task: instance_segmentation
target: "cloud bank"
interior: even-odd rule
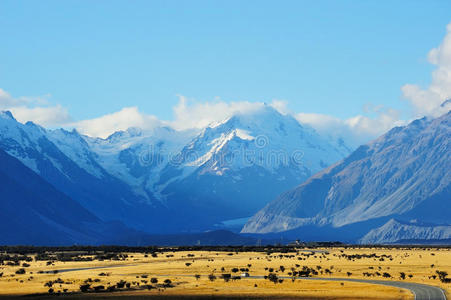
[[[377,117],[371,118],[363,115],[359,115],[346,119],[341,119],[328,115],[313,113],[299,113],[295,114],[296,119],[303,124],[307,124],[316,129],[320,133],[332,137],[341,137],[350,145],[354,147],[363,144],[387,131],[393,127],[406,124],[406,121],[399,119],[399,112],[392,109],[382,109],[375,111]]]
[[[213,123],[222,121],[237,113],[245,113],[255,111],[263,107],[266,104],[262,102],[250,102],[246,101],[232,102],[227,102],[223,101],[218,97],[212,101],[199,102],[195,100],[186,98],[185,96],[179,95],[179,103],[173,108],[174,116],[174,121],[170,122],[171,126],[179,130],[195,128],[199,129],[207,126]],[[285,103],[281,101],[275,100],[268,104],[284,114],[285,107]]]
[[[7,110],[11,111],[17,120],[24,123],[28,121],[32,121],[43,126],[47,127],[62,126],[71,121],[71,118],[66,108],[65,108],[60,105],[50,105],[47,99],[49,96],[47,95],[43,97],[26,97],[14,98],[4,90],[0,88],[0,110]]]
[[[145,130],[154,128],[158,126],[162,126],[163,122],[153,115],[148,115],[140,112],[137,107],[126,107],[119,111],[92,119],[79,121],[68,125],[75,128],[80,132],[89,136],[105,138],[117,131],[124,131],[131,127],[138,127]]]
[[[450,110],[451,108],[451,103],[449,102],[442,105],[445,101],[451,98],[451,23],[446,26],[447,32],[442,42],[438,47],[431,50],[428,55],[428,61],[437,67],[432,73],[431,83],[426,89],[422,89],[420,86],[412,84],[406,84],[401,88],[404,98],[408,100],[413,107],[416,116],[422,116],[424,115],[436,117]]]
[[[180,95],[178,104],[173,109],[174,119],[169,121],[161,120],[155,116],[141,112],[137,107],[125,107],[119,111],[104,115],[94,119],[74,121],[67,109],[59,105],[51,105],[47,99],[50,96],[38,97],[13,97],[4,90],[0,89],[0,110],[10,110],[19,122],[31,121],[46,127],[62,127],[75,128],[82,133],[91,136],[104,138],[117,131],[127,129],[131,127],[139,127],[143,129],[151,129],[157,126],[170,126],[178,130],[205,128],[210,124],[221,121],[239,112],[244,113],[261,108],[265,103],[243,101],[231,102],[223,101],[219,98],[209,101],[199,102]],[[283,114],[292,114],[300,123],[309,125],[321,133],[336,137],[341,137],[354,145],[364,143],[388,130],[394,126],[403,125],[407,121],[400,119],[400,112],[390,108],[370,107],[362,110],[362,114],[345,119],[341,119],[334,116],[308,112],[293,112],[288,109],[286,101],[274,100],[269,104]],[[437,68],[432,72],[430,85],[424,89],[414,84],[407,84],[401,87],[403,98],[409,102],[414,112],[411,118],[423,116],[439,116],[451,109],[451,101],[445,101],[451,98],[451,22],[447,27],[446,35],[440,45],[429,52],[427,60]]]

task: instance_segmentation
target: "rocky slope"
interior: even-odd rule
[[[347,149],[332,144],[320,136],[312,129],[302,126],[292,116],[283,115],[269,106],[253,112],[236,115],[220,123],[207,127],[180,151],[175,160],[162,169],[159,180],[155,184],[162,199],[170,207],[179,208],[182,213],[177,217],[182,227],[184,223],[197,224],[216,223],[230,219],[249,217],[279,193],[307,179],[309,176],[345,156]]]
[[[418,119],[404,127],[397,127],[370,143],[360,147],[349,156],[340,162],[313,176],[304,183],[293,189],[282,194],[251,218],[241,232],[248,233],[262,233],[292,231],[302,237],[303,227],[313,231],[321,227],[328,228],[329,233],[358,223],[360,232],[367,232],[385,223],[392,217],[402,220],[416,219],[423,222],[451,224],[451,127],[451,111],[437,119]]]
[[[134,243],[141,234],[129,229],[117,222],[113,223],[103,222],[75,201],[59,191],[19,161],[0,149],[0,195],[1,199],[0,220],[0,245],[70,245],[79,243],[88,244],[103,244]]]
[[[70,132],[63,130],[50,131],[30,122],[23,124],[17,122],[9,112],[2,112],[0,116],[0,148],[19,160],[25,165],[57,189],[78,202],[92,213],[106,221],[120,220],[136,228],[144,229],[154,226],[159,223],[164,215],[164,207],[156,201],[149,204],[147,199],[133,192],[130,186],[108,172],[98,163],[96,154],[91,150],[86,142],[76,131]]]
[[[442,240],[451,239],[451,225],[445,225],[423,224],[416,222],[402,222],[392,219],[380,227],[373,229],[358,241],[363,244],[383,244],[400,242],[406,240]]]
[[[135,128],[113,134],[106,139],[92,138],[81,135],[76,131],[67,131],[63,129],[49,130],[32,123],[21,124],[8,112],[0,113],[0,148],[18,159],[44,179],[66,194],[103,220],[119,220],[132,227],[150,232],[167,232],[196,231],[222,227],[221,222],[250,216],[279,193],[294,186],[319,170],[344,157],[349,151],[343,143],[333,143],[317,134],[313,129],[301,125],[291,116],[281,114],[270,106],[265,106],[255,110],[234,116],[220,123],[212,125],[200,131],[177,131],[168,127],[160,127],[145,131]]]

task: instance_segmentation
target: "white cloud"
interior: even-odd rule
[[[392,109],[383,109],[379,108],[371,111],[377,115],[373,118],[363,115],[359,115],[346,119],[341,119],[328,115],[312,113],[299,113],[295,114],[296,119],[301,123],[309,125],[314,128],[320,133],[325,135],[329,135],[333,137],[341,137],[354,146],[368,142],[369,140],[378,136],[384,133],[393,127],[405,124],[406,122],[399,119],[399,113]]]
[[[151,129],[157,126],[168,125],[178,130],[191,129],[200,129],[216,122],[220,122],[237,113],[245,113],[260,109],[266,104],[262,102],[253,102],[243,101],[227,102],[217,98],[212,101],[205,101],[201,102],[181,96],[177,105],[173,109],[175,118],[171,121],[159,120],[156,116],[143,113],[136,107],[126,107],[118,111],[92,119],[73,121],[67,109],[59,105],[50,106],[45,98],[39,97],[28,97],[14,98],[5,91],[0,88],[0,110],[9,109],[19,122],[31,121],[46,127],[57,127],[76,128],[80,133],[95,137],[105,138],[117,131],[126,130],[131,127],[138,127],[145,130]],[[289,110],[285,100],[273,100],[269,105],[283,114],[291,114],[302,123],[309,125],[321,133],[336,137],[341,136],[350,143],[355,145],[365,142],[389,129],[399,122],[397,113],[391,110],[370,106],[364,109],[368,113],[377,113],[375,118],[360,115],[344,120],[332,116],[312,113],[295,113]]]
[[[36,97],[13,97],[0,87],[0,110],[10,110],[19,122],[31,121],[46,127],[73,127],[90,136],[105,137],[119,130],[125,130],[131,127],[139,127],[143,129],[150,129],[160,125],[169,125],[179,130],[195,128],[203,128],[212,123],[221,121],[239,112],[244,113],[261,108],[265,103],[244,101],[226,102],[218,98],[212,101],[201,102],[193,100],[189,100],[183,96],[179,96],[179,102],[173,109],[175,118],[171,121],[163,121],[154,116],[140,112],[137,107],[126,107],[119,111],[115,112],[92,119],[74,122],[66,108],[59,105],[53,105],[46,99],[50,96]],[[269,104],[283,114],[293,114],[301,123],[308,124],[321,133],[333,136],[339,136],[357,143],[362,143],[385,132],[394,126],[407,123],[400,119],[398,112],[392,109],[373,106],[362,109],[365,115],[360,114],[346,119],[340,119],[333,116],[314,113],[298,112],[300,113],[291,112],[287,107],[287,101],[274,100]],[[414,84],[406,84],[401,88],[404,98],[408,100],[415,112],[415,117],[424,115],[437,116],[446,112],[451,109],[451,100],[442,105],[446,100],[451,98],[451,22],[447,27],[447,32],[441,44],[429,52],[428,61],[437,67],[431,74],[432,78],[430,85],[424,89]]]
[[[65,108],[60,105],[54,105],[56,106],[38,107],[32,107],[32,108],[24,106],[13,107],[9,108],[9,109],[18,121],[24,123],[28,121],[31,121],[42,126],[47,127],[63,126],[69,122],[71,118],[66,108]]]
[[[46,95],[42,97],[21,97],[17,98],[13,97],[7,92],[4,90],[0,88],[0,109],[4,110],[13,107],[21,106],[40,105],[47,105],[49,104],[47,99],[50,95]]]
[[[447,25],[447,32],[442,42],[438,47],[431,50],[428,55],[428,59],[430,63],[436,65],[437,67],[432,73],[432,79],[430,85],[425,89],[413,84],[406,84],[401,88],[403,95],[412,105],[417,116],[427,115],[432,116],[438,116],[445,113],[451,109],[451,103],[441,106],[444,101],[451,98],[451,23]]]
[[[282,100],[273,100],[269,105],[276,109],[283,114],[291,114],[301,123],[309,125],[322,134],[329,135],[332,137],[341,137],[354,146],[365,143],[390,129],[394,126],[405,124],[405,122],[399,119],[399,113],[393,109],[385,108],[381,106],[367,105],[363,109],[365,113],[375,115],[371,117],[363,115],[358,115],[345,119],[341,119],[328,115],[313,113],[296,113],[289,110],[287,106],[287,102]],[[187,98],[183,96],[179,96],[179,103],[173,108],[175,120],[170,122],[171,126],[177,129],[203,128],[213,123],[222,121],[237,113],[245,113],[262,108],[265,104],[262,102],[249,102],[245,101],[235,102],[227,102],[223,101],[218,98],[213,101],[200,102]]]
[[[186,97],[179,95],[179,103],[173,108],[174,114],[174,121],[169,123],[176,129],[203,128],[213,123],[222,121],[239,112],[244,113],[262,108],[265,104],[262,102],[250,102],[246,101],[228,102],[223,101],[218,98],[212,101],[199,102],[194,100],[188,99]],[[286,103],[280,100],[276,100],[269,104],[282,113],[286,113]]]
[[[74,122],[66,108],[59,105],[51,105],[48,100],[49,96],[37,97],[13,97],[4,90],[0,88],[0,110],[10,110],[19,122],[31,121],[46,127],[73,127],[85,134],[98,137],[105,137],[119,130],[125,130],[131,127],[139,127],[143,129],[150,129],[160,125],[169,125],[179,130],[195,128],[203,128],[212,123],[221,121],[239,112],[244,113],[261,108],[265,103],[244,101],[227,102],[217,98],[212,101],[196,101],[179,95],[179,103],[173,108],[174,116],[173,121],[163,121],[154,116],[140,112],[137,107],[126,107],[119,111],[115,112],[92,119]],[[287,101],[274,100],[269,104],[283,114],[292,114],[302,123],[310,125],[321,133],[337,137],[342,137],[355,144],[363,143],[385,132],[394,126],[407,123],[400,119],[398,112],[392,109],[375,106],[369,106],[364,108],[361,114],[345,119],[340,119],[333,116],[315,113],[297,112],[291,112],[287,107]],[[401,89],[404,97],[412,106],[415,112],[415,117],[426,115],[431,116],[438,116],[451,109],[451,100],[442,105],[446,100],[451,98],[451,22],[447,27],[447,32],[441,44],[429,52],[428,61],[437,67],[431,74],[432,78],[430,85],[424,89],[414,84],[406,84]]]
[[[156,126],[163,125],[163,122],[154,116],[141,113],[137,107],[126,107],[119,111],[96,118],[80,121],[70,125],[74,127],[80,132],[89,136],[105,138],[117,131],[126,130],[131,127],[138,127],[145,130],[155,128]]]
[[[50,105],[47,99],[48,96],[40,97],[21,97],[17,98],[12,96],[4,90],[0,88],[0,110],[7,110],[11,111],[16,119],[21,122],[24,123],[28,121],[32,121],[37,124],[48,127],[52,127],[64,125],[71,120],[68,111],[60,105]]]
[[[0,110],[9,110],[19,122],[24,123],[31,121],[42,126],[53,128],[58,127],[75,128],[80,132],[87,135],[97,137],[106,137],[115,132],[121,130],[125,130],[131,127],[138,127],[144,129],[150,129],[163,124],[157,117],[141,113],[137,107],[126,107],[119,111],[96,118],[87,120],[74,121],[66,108],[60,105],[51,105],[47,99],[50,96],[38,97],[13,97],[7,92],[0,88]]]

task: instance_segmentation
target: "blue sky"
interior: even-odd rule
[[[13,97],[50,95],[48,101],[66,108],[74,120],[85,120],[118,111],[125,107],[137,106],[141,112],[166,120],[173,118],[173,108],[179,101],[177,94],[201,101],[212,101],[216,96],[227,102],[233,101],[270,102],[275,99],[285,100],[293,112],[320,113],[343,119],[362,114],[366,104],[388,106],[406,115],[410,108],[407,102],[401,100],[403,84],[412,83],[426,89],[431,81],[431,72],[436,68],[427,61],[427,53],[442,42],[451,19],[451,1],[10,1],[0,0],[0,87]]]

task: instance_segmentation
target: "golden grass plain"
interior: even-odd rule
[[[119,261],[107,260],[56,262],[48,266],[46,261],[33,261],[25,268],[26,274],[15,274],[21,266],[0,265],[0,297],[15,297],[36,294],[32,299],[43,299],[55,297],[48,294],[50,287],[44,285],[50,281],[61,280],[51,286],[54,294],[63,294],[66,299],[97,299],[112,298],[129,299],[324,299],[414,299],[413,294],[407,290],[398,288],[372,284],[342,281],[329,281],[302,279],[292,279],[290,273],[305,266],[317,270],[318,274],[313,278],[347,278],[402,281],[427,284],[442,287],[449,298],[451,291],[451,283],[443,283],[435,277],[437,269],[451,274],[451,249],[447,248],[318,248],[314,254],[308,249],[298,249],[298,252],[280,253],[250,252],[184,251],[157,253],[157,257],[140,253],[126,253],[129,257]],[[81,293],[80,288],[89,278],[91,287],[100,286],[112,286],[122,280],[130,283],[130,288],[112,292],[90,293]],[[250,277],[226,281],[220,278],[225,273],[240,276],[243,271],[233,272],[233,268],[249,270]],[[270,271],[280,277],[285,277],[281,283],[274,283],[266,279],[252,277],[269,275]],[[167,279],[171,280],[171,287],[165,287],[161,284]],[[158,278],[158,284],[151,284],[150,278]],[[213,282],[207,276],[211,274],[217,277]],[[400,278],[401,271],[406,274],[405,280]],[[389,278],[383,277],[384,273],[390,274]],[[374,274],[370,278],[364,273]],[[69,269],[80,269],[63,272]],[[51,272],[59,270],[56,274]],[[151,289],[146,288],[151,285]]]

